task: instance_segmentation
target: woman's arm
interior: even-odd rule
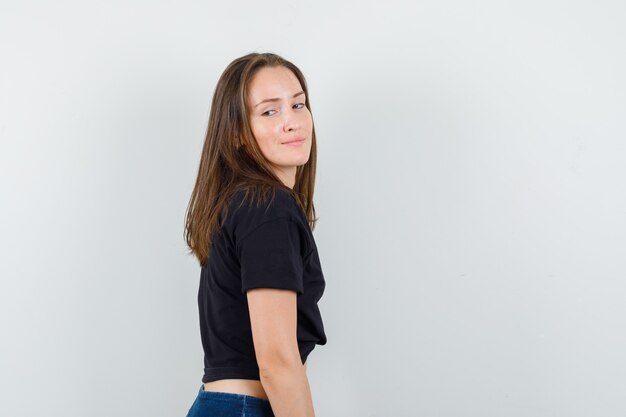
[[[255,288],[247,291],[247,295],[255,353],[260,372],[261,382],[269,399],[275,417],[315,417],[310,388],[304,365],[302,364],[297,341],[297,294],[294,290],[269,288]]]

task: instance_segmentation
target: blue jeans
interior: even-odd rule
[[[262,398],[240,394],[223,392],[204,391],[204,384],[202,384],[194,401],[186,417],[275,417],[270,405],[270,401]]]

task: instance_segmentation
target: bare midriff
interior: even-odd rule
[[[224,379],[205,383],[204,384],[204,391],[233,393],[247,395],[257,397],[265,400],[269,400],[262,385],[261,381],[248,379]],[[306,374],[307,366],[306,361],[303,365]]]

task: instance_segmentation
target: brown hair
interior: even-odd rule
[[[249,196],[256,197],[257,203],[265,201],[270,194],[274,198],[275,187],[279,187],[292,193],[306,215],[310,227],[313,231],[317,221],[313,200],[316,164],[316,138],[314,124],[311,138],[312,142],[309,160],[303,165],[297,167],[295,183],[292,189],[287,186],[274,174],[268,161],[262,153],[254,137],[249,123],[246,99],[250,80],[260,68],[282,66],[290,70],[297,77],[305,94],[305,105],[311,111],[309,95],[304,75],[293,63],[273,53],[251,53],[233,60],[226,68],[220,77],[214,92],[196,182],[187,207],[184,236],[186,243],[201,265],[205,265],[209,256],[213,236],[223,225],[231,196],[236,190],[245,190],[244,202]],[[223,217],[220,223],[220,213]]]

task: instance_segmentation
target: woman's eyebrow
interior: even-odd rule
[[[261,104],[268,102],[278,101],[281,99],[279,98],[270,98],[268,99],[262,100],[262,101],[258,103],[254,106],[255,108]],[[294,98],[300,95],[304,94],[304,91],[300,91],[292,96],[292,98]]]

